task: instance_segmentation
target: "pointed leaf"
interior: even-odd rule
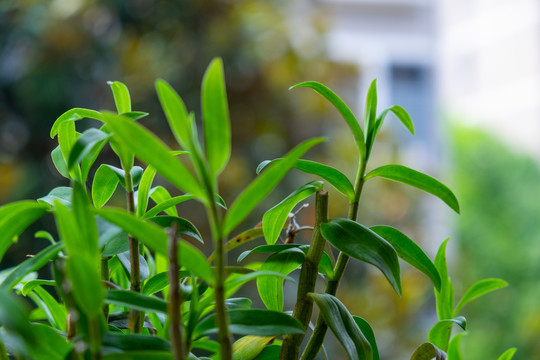
[[[291,248],[272,255],[262,264],[260,271],[273,271],[287,275],[298,268],[302,263],[306,255],[300,249]],[[267,276],[257,278],[257,288],[262,301],[269,310],[283,311],[283,289],[284,279],[271,276]]]
[[[184,267],[195,275],[209,284],[214,284],[214,275],[212,270],[206,261],[206,257],[196,248],[185,241],[181,241],[179,244],[178,254],[178,258],[179,265]]]
[[[263,230],[267,244],[274,244],[277,240],[288,218],[290,213],[297,204],[311,195],[315,192],[322,189],[323,185],[323,181],[314,181],[303,186],[296,190],[279,203],[266,212],[263,217]]]
[[[237,309],[228,311],[231,333],[239,335],[274,336],[278,336],[290,334],[303,334],[304,330],[300,322],[294,318],[282,312],[259,309]],[[215,314],[212,314],[199,322],[195,328],[193,335],[194,339],[207,335],[217,333],[218,329],[215,323]]]
[[[223,70],[223,64],[221,58],[214,58],[207,69],[203,79],[202,90],[202,114],[203,118],[206,152],[207,157],[212,173],[215,175],[220,173],[227,163],[230,155],[230,148],[231,144],[230,133],[230,125],[227,100]]]
[[[438,348],[434,345],[430,343],[424,343],[416,349],[411,358],[411,360],[431,360],[435,357],[435,360],[446,360],[447,358],[446,353]]]
[[[67,311],[64,305],[59,304],[53,297],[51,294],[50,294],[40,286],[36,286],[28,295],[34,302],[39,307],[43,309],[51,325],[55,328],[61,331],[65,331],[67,322]]]
[[[374,333],[371,327],[367,321],[360,317],[356,316],[353,315],[353,318],[356,323],[364,336],[366,337],[369,342],[373,352],[373,360],[380,360],[380,358],[376,341]]]
[[[198,182],[184,165],[170,153],[166,145],[154,135],[138,124],[124,117],[107,113],[103,115],[107,124],[113,131],[115,136],[122,144],[136,155],[140,159],[149,165],[151,165],[165,178],[180,189],[200,197],[201,191]],[[143,144],[146,146],[139,146]]]
[[[49,206],[35,201],[25,200],[4,205],[0,207],[0,261],[9,247],[24,230],[47,212]]]
[[[511,348],[507,350],[496,360],[510,360],[512,359],[514,355],[517,350],[516,348]]]
[[[353,134],[357,145],[360,151],[360,155],[363,156],[365,152],[364,134],[353,113],[340,97],[323,84],[313,81],[307,81],[295,85],[290,88],[291,89],[299,87],[308,87],[314,90],[332,103],[341,114],[344,119],[347,123]]]
[[[322,294],[308,293],[317,305],[326,323],[338,340],[343,346],[350,360],[369,360],[373,359],[373,352],[370,344],[345,306],[334,296],[327,294]]]
[[[55,167],[60,174],[66,178],[70,179],[69,173],[67,168],[67,164],[61,151],[61,150],[60,146],[57,146],[51,153],[51,158]]]
[[[370,228],[370,229],[389,242],[395,249],[399,257],[428,276],[431,280],[438,292],[441,288],[441,278],[434,264],[418,245],[417,245],[409,238],[398,230],[388,226],[375,226]]]
[[[321,177],[343,194],[347,196],[350,202],[354,200],[354,187],[346,176],[335,168],[313,161],[300,159],[297,162],[294,167],[297,169],[306,173],[317,175]],[[257,175],[268,165],[278,160],[279,159],[269,160],[261,162],[257,168]]]
[[[424,191],[433,195],[445,202],[451,209],[458,213],[460,211],[458,202],[455,196],[449,188],[437,180],[425,174],[401,165],[385,165],[373,170],[365,176],[366,181],[377,176],[406,184]]]
[[[149,194],[150,189],[155,176],[157,171],[152,166],[148,166],[144,171],[139,186],[137,194],[137,207],[136,212],[138,217],[142,217],[146,212],[148,204]]]
[[[169,125],[179,144],[185,149],[189,149],[191,140],[192,130],[192,125],[191,121],[188,117],[187,109],[181,98],[171,86],[165,81],[161,79],[158,79],[155,85],[161,105],[168,121]]]
[[[51,129],[50,133],[50,137],[53,138],[58,134],[60,126],[66,122],[72,122],[86,118],[92,119],[101,120],[101,113],[93,110],[81,108],[74,108],[67,111],[60,116],[54,123]]]
[[[103,207],[112,196],[116,189],[119,182],[119,177],[111,167],[105,164],[101,164],[95,174],[92,184],[92,199],[95,207],[99,208]]]
[[[270,193],[286,174],[294,165],[299,158],[308,150],[315,145],[322,142],[323,138],[313,138],[302,143],[289,152],[285,157],[274,164],[267,170],[250,184],[236,199],[230,207],[225,219],[224,232],[225,237],[249,214],[259,203],[263,199]]]
[[[366,133],[366,143],[367,153],[369,157],[373,144],[375,136],[376,123],[377,103],[377,99],[376,78],[371,83],[367,93],[366,100],[364,119],[364,129]]]
[[[76,165],[77,165],[96,148],[102,147],[111,135],[104,132],[94,128],[92,128],[87,130],[78,137],[73,146],[70,153],[68,161],[68,169],[70,170]]]
[[[116,107],[119,114],[131,112],[131,101],[129,92],[127,86],[121,82],[117,81],[111,81],[106,82],[109,84],[113,93],[114,98]]]
[[[150,189],[149,194],[153,201],[157,204],[159,204],[167,201],[171,199],[172,198],[169,192],[165,188],[161,186],[157,186],[157,187]],[[178,216],[177,212],[176,207],[173,206],[163,210],[169,215],[174,216]]]
[[[271,344],[275,338],[274,336],[264,336],[266,337],[248,335],[241,338],[234,342],[233,347],[233,360],[252,360],[256,358],[270,342]]]
[[[177,226],[177,235],[186,235],[191,237],[203,243],[204,243],[202,236],[196,227],[191,222],[186,219],[175,216],[158,216],[147,219],[153,222],[164,228],[170,228],[174,222]]]
[[[457,315],[461,310],[464,306],[473,300],[483,295],[498,289],[508,286],[508,283],[503,280],[494,278],[492,279],[484,279],[477,282],[470,287],[463,296],[457,305],[453,314]]]
[[[129,308],[144,311],[159,312],[167,315],[167,302],[162,299],[152,296],[145,295],[131,291],[123,290],[107,290],[105,298],[105,302],[109,304],[114,304],[128,307]]]
[[[168,209],[176,205],[189,200],[195,199],[195,196],[191,195],[181,195],[179,196],[173,197],[156,205],[143,215],[142,219],[147,219],[151,218]]]
[[[321,224],[321,232],[324,238],[341,251],[347,255],[375,266],[381,270],[398,295],[401,295],[401,282],[399,262],[397,254],[394,248],[384,239],[368,228],[358,223],[347,219],[337,218],[331,220],[327,223]]]
[[[72,193],[72,188],[70,187],[61,186],[53,189],[45,196],[37,199],[38,202],[50,205],[52,208],[54,205],[54,201],[58,201],[69,208],[71,207]]]
[[[446,259],[446,247],[449,239],[446,239],[441,245],[435,259],[435,265],[441,277],[441,291],[435,291],[437,313],[439,320],[452,318],[454,306],[454,298],[453,287],[448,274]]]
[[[451,319],[446,319],[438,321],[431,329],[428,335],[428,341],[430,342],[439,348],[445,351],[448,347],[451,335],[453,325],[456,324],[460,326],[464,330],[466,330],[466,319],[461,316]]]
[[[467,333],[459,333],[452,338],[449,345],[447,355],[448,355],[448,359],[453,360],[463,360],[463,359],[461,351],[461,337]]]

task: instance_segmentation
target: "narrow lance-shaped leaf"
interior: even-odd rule
[[[406,110],[402,107],[398,105],[393,105],[382,112],[377,119],[376,127],[374,133],[375,137],[377,133],[381,127],[387,114],[391,112],[397,117],[410,133],[414,135],[415,131],[413,122]]]
[[[418,347],[412,355],[411,360],[431,360],[435,357],[435,360],[446,360],[447,358],[446,353],[438,348],[434,345],[430,343],[424,343]]]
[[[452,360],[463,360],[463,357],[461,351],[461,338],[467,333],[465,332],[456,335],[452,338],[449,344],[447,354],[449,359]]]
[[[375,128],[376,128],[377,99],[376,78],[371,83],[367,93],[366,100],[364,119],[364,127],[366,138],[365,140],[366,144],[367,156],[369,157],[373,144]]]
[[[86,118],[92,119],[101,120],[101,113],[93,110],[81,108],[74,108],[67,111],[57,118],[52,127],[51,126],[50,137],[53,138],[57,135],[60,127],[63,123],[67,122],[71,122],[79,120]]]
[[[452,328],[454,324],[458,325],[464,330],[466,330],[466,319],[461,316],[455,318],[449,319],[440,320],[433,326],[428,335],[428,340],[440,349],[446,351],[448,347],[451,336]]]
[[[341,98],[330,89],[323,84],[313,81],[307,81],[295,85],[290,88],[291,89],[299,87],[309,87],[324,97],[334,105],[347,123],[353,134],[358,148],[360,152],[360,156],[363,157],[365,153],[366,149],[364,138],[364,134],[354,114]]]
[[[230,329],[231,333],[239,335],[276,336],[299,333],[304,333],[304,329],[298,320],[282,312],[258,309],[237,309],[228,311],[230,323]],[[199,322],[195,328],[193,335],[194,339],[207,335],[217,333],[218,329],[215,323],[215,313]]]
[[[108,81],[107,83],[109,84],[113,93],[114,98],[116,107],[119,114],[131,112],[131,101],[129,91],[126,85],[121,82],[117,81]]]
[[[230,207],[225,219],[224,232],[224,236],[227,236],[259,203],[263,199],[270,193],[286,174],[294,165],[299,158],[308,150],[315,145],[322,142],[323,138],[315,138],[306,141],[297,146],[279,161],[274,164],[250,184],[236,199]]]
[[[132,291],[122,290],[107,290],[105,298],[105,303],[114,304],[125,306],[137,310],[159,312],[165,314],[167,313],[167,302],[157,297],[140,294]]]
[[[446,239],[441,245],[437,253],[434,263],[441,277],[441,291],[435,291],[437,313],[439,320],[452,318],[454,307],[454,299],[453,286],[449,277],[448,274],[446,259],[446,247],[449,239]]]
[[[503,280],[494,278],[495,279],[484,279],[477,282],[470,287],[463,296],[456,306],[454,311],[454,315],[457,315],[465,305],[477,298],[483,295],[498,289],[508,286],[507,282]]]
[[[114,132],[116,138],[127,148],[131,151],[144,162],[152,166],[164,177],[180,189],[193,194],[200,198],[201,190],[198,182],[184,165],[172,155],[166,145],[154,135],[138,124],[124,117],[106,113],[103,115],[107,124]],[[145,144],[145,146],[140,146],[140,144]]]
[[[244,336],[236,341],[233,345],[233,358],[239,360],[252,360],[256,358],[263,350],[268,344],[272,342],[275,338],[274,336]]]
[[[192,133],[192,123],[188,116],[186,106],[180,97],[172,87],[165,81],[161,79],[158,79],[155,85],[161,105],[168,121],[169,125],[179,144],[185,149],[190,149],[190,140]]]
[[[417,245],[409,238],[398,230],[388,226],[375,226],[370,228],[370,229],[389,242],[395,249],[399,257],[425,274],[429,277],[438,291],[441,289],[441,278],[434,264],[418,245]]]
[[[354,201],[355,194],[353,186],[347,177],[337,169],[314,161],[299,159],[294,167],[303,172],[320,176],[324,180],[326,181],[347,197],[350,201]],[[268,165],[280,159],[276,159],[274,160],[269,160],[261,162],[257,168],[257,175]]]
[[[149,191],[157,171],[152,166],[148,166],[144,171],[139,186],[137,194],[137,206],[136,213],[138,217],[142,217],[146,212],[148,204],[149,195]]]
[[[341,218],[335,218],[326,223],[321,224],[321,230],[323,237],[339,250],[349,256],[373,265],[380,269],[387,279],[398,295],[401,295],[401,285],[400,268],[397,254],[395,249],[383,238],[368,228],[354,221]]]
[[[366,337],[369,342],[373,352],[373,360],[380,360],[378,349],[376,342],[375,336],[373,330],[369,324],[366,320],[360,317],[356,316],[353,315],[353,318],[356,323],[364,336]]]
[[[272,276],[257,277],[257,288],[262,301],[269,310],[283,311],[283,289],[284,279]],[[304,253],[300,250],[295,248],[291,248],[272,255],[262,264],[260,271],[275,271],[287,275],[298,268],[302,263],[305,257]]]
[[[401,165],[384,165],[369,172],[364,179],[368,180],[375,177],[381,177],[406,184],[417,188],[433,195],[445,202],[451,209],[458,213],[460,211],[458,202],[455,196],[449,188],[437,180],[425,174]]]
[[[68,162],[68,169],[71,170],[74,166],[79,164],[83,159],[91,153],[93,149],[98,147],[102,147],[106,140],[110,135],[100,130],[93,128],[87,130],[78,137],[73,146],[69,155]]]
[[[373,360],[373,352],[370,344],[345,306],[334,296],[327,294],[321,294],[309,293],[309,295],[318,306],[325,321],[328,326],[332,331],[338,340],[343,346],[350,360]]]
[[[49,206],[35,201],[26,200],[3,205],[5,206],[0,207],[0,260],[1,260],[6,251],[13,242],[29,225],[33,223],[47,212]]]
[[[213,174],[219,174],[228,161],[230,154],[231,139],[230,138],[230,125],[227,100],[223,70],[223,64],[221,58],[214,58],[208,67],[204,76],[202,86],[202,114],[203,118],[206,153],[210,168]]]
[[[158,204],[149,210],[143,215],[142,219],[147,219],[155,216],[164,211],[166,212],[176,205],[189,200],[195,199],[195,196],[191,195],[182,195],[173,197],[165,201]]]
[[[322,189],[323,183],[322,181],[313,181],[299,188],[292,193],[279,203],[270,209],[264,214],[262,222],[263,222],[263,230],[267,244],[274,244],[277,240],[287,220],[290,213],[297,204],[311,195],[315,192]]]
[[[515,348],[511,348],[507,350],[496,360],[511,360],[516,352],[518,350]]]

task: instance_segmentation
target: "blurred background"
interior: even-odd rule
[[[214,56],[223,56],[232,123],[233,155],[220,183],[225,199],[229,201],[255,176],[254,170],[259,161],[278,157],[296,144],[312,136],[326,135],[330,141],[308,153],[309,158],[330,164],[353,176],[357,159],[352,138],[339,114],[320,97],[307,89],[287,90],[290,85],[306,80],[322,81],[339,94],[362,119],[364,96],[371,80],[378,78],[379,109],[399,103],[411,113],[417,132],[413,137],[389,118],[374,150],[371,167],[398,162],[433,175],[451,187],[461,202],[461,215],[455,215],[438,200],[393,182],[374,181],[365,188],[359,221],[367,225],[388,224],[397,227],[424,246],[432,258],[441,242],[450,236],[450,271],[458,297],[477,280],[494,276],[507,280],[511,286],[479,299],[464,309],[470,333],[462,340],[465,359],[496,359],[507,347],[519,347],[515,359],[534,359],[540,352],[537,335],[540,331],[540,221],[540,165],[540,118],[540,0],[264,0],[130,0],[0,0],[0,203],[45,196],[54,186],[66,185],[66,180],[56,173],[49,156],[56,143],[47,135],[54,120],[69,108],[114,109],[113,101],[106,80],[120,80],[130,88],[134,110],[151,112],[144,124],[173,144],[154,90],[154,79],[166,78],[181,95],[189,108],[198,112],[200,84],[206,66]],[[427,332],[436,320],[433,292],[427,279],[404,265],[404,293],[400,300],[379,273],[352,262],[339,294],[352,313],[362,316],[373,325],[383,359],[409,359],[414,349],[427,339]],[[30,228],[0,262],[2,268],[11,266],[46,244],[33,238]],[[293,171],[264,204],[270,207],[310,178]],[[346,215],[346,201],[331,192],[331,217]],[[34,228],[54,230],[52,219],[44,218]],[[300,222],[311,222],[312,209],[301,212]],[[256,225],[265,206],[259,211],[245,227]],[[341,359],[340,346],[333,344],[330,353]],[[115,159],[104,153],[102,160],[118,167]],[[193,221],[203,228],[204,223],[195,217]]]

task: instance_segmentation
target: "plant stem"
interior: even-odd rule
[[[328,328],[321,314],[319,314],[315,328],[305,349],[300,360],[310,360],[315,358],[318,353],[323,342]],[[365,171],[367,162],[367,158],[360,162],[355,183],[355,195],[354,199],[349,205],[348,219],[356,221],[358,215],[359,203],[365,180],[364,179]],[[341,252],[340,252],[334,268],[334,274],[332,278],[328,283],[325,292],[331,295],[336,295],[339,284],[342,278],[349,260],[349,256]]]
[[[184,343],[182,329],[183,328],[181,311],[182,299],[180,288],[178,254],[178,242],[176,234],[178,226],[175,222],[170,230],[168,247],[169,259],[169,269],[168,267],[169,284],[170,288],[169,293],[168,311],[170,322],[170,335],[174,358],[176,360],[184,360]]]
[[[324,250],[326,242],[321,233],[320,229],[320,225],[328,221],[328,193],[324,191],[318,191],[316,194],[315,207],[315,224],[310,247],[303,263],[299,278],[297,297],[297,301],[292,315],[307,329],[310,321],[313,309],[313,301],[309,298],[308,294],[314,291],[318,273],[318,269]],[[305,334],[295,334],[285,337],[281,348],[280,359],[284,360],[289,359],[297,359],[299,354],[300,346]]]
[[[97,316],[93,316],[88,319],[89,323],[90,350],[91,354],[91,360],[99,360],[102,358],[101,353],[101,347],[102,337],[100,329],[99,321]]]
[[[102,257],[101,260],[101,278],[106,284],[109,280],[109,274],[108,257]],[[108,323],[109,311],[109,305],[104,303],[103,308],[103,313],[105,318],[105,322]]]
[[[7,354],[6,349],[2,341],[0,341],[0,360],[9,360],[9,358]]]
[[[139,254],[139,242],[130,235],[128,238],[129,243],[130,263],[131,276],[130,283],[131,281],[130,290],[139,293],[140,293],[141,289]],[[125,175],[127,209],[128,213],[134,214],[135,212],[133,183],[129,167],[124,169]],[[129,315],[128,326],[131,333],[140,333],[142,330],[142,313],[139,311],[131,309]]]

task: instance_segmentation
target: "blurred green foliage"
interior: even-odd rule
[[[538,197],[540,193],[540,168],[537,161],[530,156],[517,152],[484,131],[457,127],[453,132],[455,172],[455,188],[462,205],[462,215],[458,218],[456,235],[459,240],[459,248],[453,259],[456,283],[461,287],[461,291],[478,279],[485,277],[501,277],[511,285],[494,296],[487,296],[474,302],[463,311],[469,322],[470,334],[463,338],[464,355],[470,359],[494,359],[508,346],[518,347],[517,357],[521,359],[532,359],[540,353],[538,338],[540,331],[540,308],[537,303],[540,298],[540,283],[538,279],[540,272],[540,224],[538,220],[540,212]]]

